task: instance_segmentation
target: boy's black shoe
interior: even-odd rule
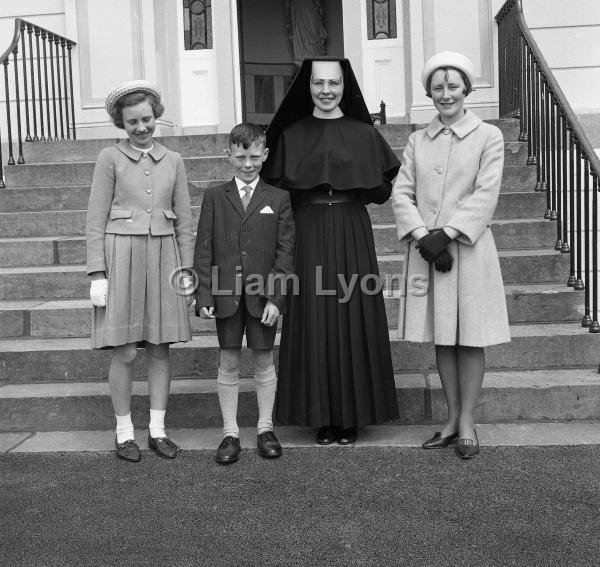
[[[224,465],[234,463],[238,460],[241,449],[240,441],[239,438],[231,436],[226,436],[222,441],[217,449],[216,456],[215,458],[217,463]]]
[[[262,433],[257,436],[257,446],[260,456],[264,458],[277,458],[282,456],[282,448],[278,440],[273,431],[268,431]]]

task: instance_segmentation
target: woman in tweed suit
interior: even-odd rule
[[[112,348],[113,354],[109,374],[110,391],[117,422],[115,445],[118,458],[128,461],[140,461],[140,452],[135,440],[130,411],[130,399],[137,347],[144,346],[147,354],[150,403],[149,447],[163,458],[175,458],[178,448],[165,434],[164,421],[170,382],[169,344],[192,339],[187,307],[193,297],[177,286],[174,275],[183,273],[193,265],[194,240],[191,209],[184,166],[180,155],[165,148],[152,139],[156,119],[164,111],[157,86],[146,81],[133,81],[116,87],[107,97],[106,108],[116,126],[125,129],[128,138],[101,151],[96,164],[87,214],[87,272],[92,278],[90,294],[93,304],[92,349]],[[184,277],[182,283],[192,288],[191,279]]]

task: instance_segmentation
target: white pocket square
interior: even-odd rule
[[[267,205],[261,211],[260,209],[260,213],[267,214],[274,214],[274,212],[271,207]]]

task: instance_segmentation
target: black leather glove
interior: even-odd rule
[[[422,257],[428,262],[432,262],[445,250],[447,246],[453,239],[449,237],[445,231],[441,229],[437,229],[422,237],[417,243],[416,247],[419,251]]]
[[[444,249],[436,259],[435,258],[434,265],[436,270],[442,272],[447,272],[451,270],[453,265],[453,258],[447,249]]]

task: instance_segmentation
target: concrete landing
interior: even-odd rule
[[[476,426],[480,445],[484,447],[517,446],[551,446],[600,445],[600,422],[596,421],[585,422],[522,424],[509,423],[503,424],[483,424]],[[9,453],[83,452],[114,451],[114,430],[102,431],[78,431],[44,432],[17,434],[0,434],[0,452]],[[345,449],[367,447],[420,447],[423,441],[431,436],[438,426],[434,425],[384,425],[366,427],[360,430],[357,442]],[[206,429],[170,429],[167,434],[184,450],[215,450],[223,436],[220,428]],[[288,427],[277,427],[276,432],[283,448],[311,447],[324,452],[340,445],[320,446],[314,442],[314,428]],[[241,428],[240,433],[242,448],[248,450],[256,450],[256,430],[252,428]],[[147,430],[136,430],[136,439],[142,451],[147,449]]]

